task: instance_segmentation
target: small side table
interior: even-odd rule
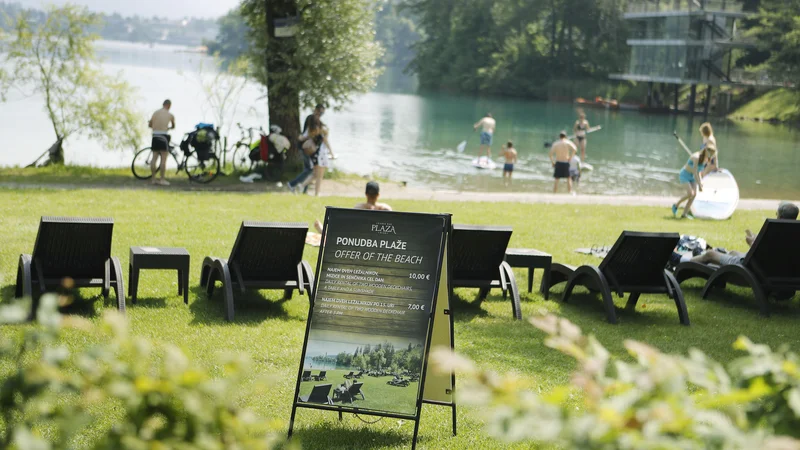
[[[552,256],[548,254],[535,249],[524,249],[520,248],[516,249],[511,248],[506,250],[505,261],[512,267],[528,268],[528,293],[532,292],[534,276],[534,269],[539,268],[544,270],[540,290],[546,300],[549,300],[549,286],[550,270],[552,262]]]
[[[190,256],[187,250],[183,248],[145,247],[130,247],[128,295],[131,297],[132,303],[136,303],[139,275],[140,270],[145,269],[178,270],[178,295],[184,294],[184,303],[188,305],[188,293],[190,260]]]

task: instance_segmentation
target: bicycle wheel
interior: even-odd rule
[[[134,157],[131,166],[132,172],[136,179],[146,180],[152,178],[152,173],[150,165],[153,157],[153,153],[150,147],[138,151]]]
[[[220,174],[220,162],[216,155],[209,153],[206,158],[201,159],[195,150],[188,155],[184,161],[184,169],[188,176],[190,181],[201,183],[208,183],[214,180]]]
[[[232,161],[234,171],[243,172],[248,172],[252,169],[253,161],[249,157],[250,152],[250,148],[245,144],[238,144],[235,148],[233,152]]]

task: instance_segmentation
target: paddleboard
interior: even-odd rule
[[[585,171],[590,171],[594,170],[594,168],[591,164],[583,162],[582,162],[580,167],[582,172]]]
[[[698,193],[692,206],[692,213],[695,217],[700,218],[719,220],[724,220],[730,218],[738,206],[739,198],[739,189],[734,177],[727,169],[722,170],[710,173],[702,179],[703,191]]]
[[[489,158],[485,156],[481,156],[480,158],[472,159],[472,166],[480,169],[496,169],[497,164]]]

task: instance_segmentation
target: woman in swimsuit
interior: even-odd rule
[[[684,167],[681,170],[679,176],[680,183],[685,185],[686,189],[686,195],[680,198],[677,203],[672,205],[672,209],[673,215],[676,215],[681,203],[686,202],[681,218],[692,218],[688,214],[698,191],[702,191],[702,179],[701,174],[705,173],[706,167],[710,159],[716,156],[716,147],[709,143],[702,150],[691,155]]]
[[[587,145],[586,134],[587,130],[589,130],[590,126],[587,120],[584,112],[580,111],[579,114],[579,118],[574,124],[573,131],[576,137],[577,144],[581,151],[581,160],[584,161],[586,160],[586,143]]]
[[[710,144],[716,148],[717,146],[716,140],[713,131],[712,127],[710,123],[706,122],[701,125],[699,129],[703,138],[703,145],[701,149],[705,147]],[[719,170],[718,149],[715,154],[709,161],[706,167],[706,171],[710,172]]]
[[[314,183],[315,195],[319,197],[323,176],[329,164],[328,154],[330,146],[327,140],[327,130],[322,124],[318,117],[313,116],[308,130],[307,139],[303,145],[304,150],[309,149],[315,149],[314,153],[309,156],[313,164],[313,176],[308,178],[304,184],[308,184],[313,178]]]

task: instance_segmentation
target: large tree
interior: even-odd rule
[[[373,88],[380,71],[375,64],[381,53],[381,46],[375,41],[374,22],[374,3],[370,0],[242,0],[241,12],[250,29],[250,56],[255,79],[267,87],[270,123],[280,125],[288,137],[298,136],[300,126],[299,109],[321,103],[339,107],[351,100],[353,94],[367,92]],[[298,17],[295,33],[292,37],[275,37],[274,19]]]
[[[34,18],[29,11],[21,11],[15,18],[9,18],[9,31],[4,35],[0,30],[0,100],[5,101],[10,89],[16,89],[24,93],[40,96],[56,140],[50,152],[50,163],[63,163],[64,159],[61,143],[76,135],[83,135],[96,140],[109,149],[134,148],[141,143],[140,117],[133,108],[133,89],[118,77],[103,72],[95,55],[94,42],[99,38],[89,30],[99,26],[100,18],[83,7],[67,5],[62,7],[49,7],[44,18]]]

